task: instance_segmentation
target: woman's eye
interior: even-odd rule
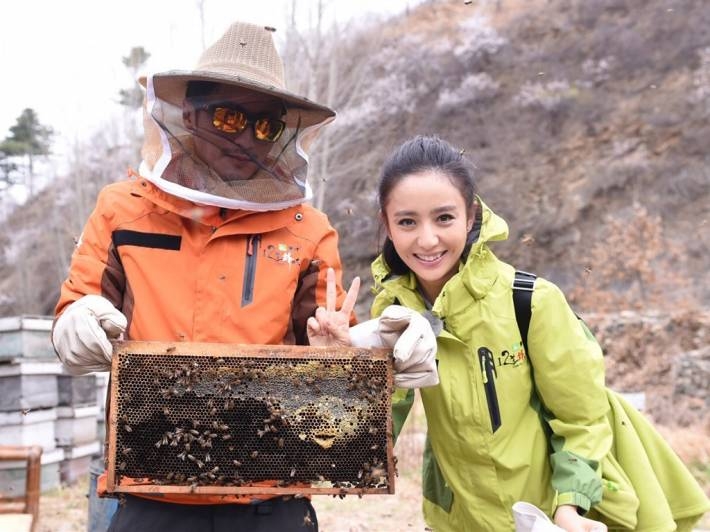
[[[397,224],[398,225],[406,227],[412,226],[415,223],[413,219],[402,219],[398,221]]]
[[[450,214],[443,214],[439,216],[438,220],[441,222],[449,222],[453,220],[454,218],[454,216]]]

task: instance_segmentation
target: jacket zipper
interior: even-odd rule
[[[491,420],[492,432],[495,432],[501,425],[501,418],[500,409],[495,386],[495,377],[497,377],[497,372],[494,365],[493,354],[490,350],[485,347],[481,347],[478,351],[479,360],[481,368],[483,382],[486,395],[488,408]]]
[[[256,264],[259,246],[261,238],[260,235],[250,235],[247,240],[244,279],[241,306],[243,307],[252,303],[253,299],[254,287],[256,268]]]

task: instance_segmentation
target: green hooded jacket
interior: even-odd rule
[[[613,413],[604,380],[604,363],[601,349],[589,331],[571,310],[558,286],[538,277],[532,297],[532,313],[528,335],[529,353],[524,350],[511,298],[515,268],[496,259],[486,243],[507,238],[508,225],[480,201],[475,229],[479,233],[458,273],[446,283],[430,310],[420,294],[414,274],[392,275],[381,256],[372,265],[376,294],[371,313],[376,318],[389,304],[400,304],[431,316],[444,327],[438,335],[437,365],[441,384],[420,390],[428,425],[423,464],[424,517],[435,531],[514,531],[511,507],[518,500],[530,501],[551,516],[558,505],[573,504],[597,518],[603,494],[614,493],[608,513],[624,522],[619,529],[632,530],[637,526],[638,497],[616,461],[611,481],[602,478],[603,463],[608,461],[613,444]],[[396,389],[393,399],[393,420],[395,437],[399,433],[415,397],[413,390]]]

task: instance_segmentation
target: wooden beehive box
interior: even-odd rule
[[[392,375],[391,354],[385,350],[291,346],[252,346],[228,344],[141,342],[117,342],[112,363],[107,487],[110,492],[242,494],[347,494],[394,493],[395,463],[392,450],[391,409]],[[273,480],[270,486],[258,485]]]

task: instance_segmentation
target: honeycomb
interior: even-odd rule
[[[389,352],[382,350],[288,346],[249,346],[237,345],[142,342],[123,342],[116,344],[113,358],[109,430],[108,491],[223,493],[394,493],[394,474],[391,429],[392,372]],[[269,490],[254,484],[271,481]]]

